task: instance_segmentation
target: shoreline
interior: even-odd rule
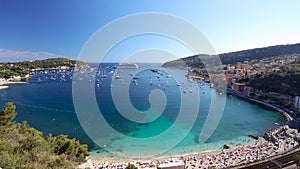
[[[0,90],[2,90],[6,89],[10,87],[10,85],[15,84],[25,84],[28,82],[20,82],[22,81],[14,82],[10,82],[12,81],[6,82],[0,81]]]
[[[0,90],[6,89],[10,87],[9,85],[14,84],[26,84],[28,79],[28,77],[24,77],[26,78],[10,78],[8,79],[0,78]],[[25,79],[27,81],[21,81]]]
[[[285,123],[286,124],[290,121],[294,119],[285,111],[280,108],[277,107],[271,104],[263,102],[263,101],[256,100],[256,99],[245,96],[240,94],[233,91],[231,91],[227,90],[226,94],[228,95],[232,95],[238,98],[251,103],[257,104],[264,107],[265,108],[271,109],[272,110],[278,113],[283,117],[284,117]],[[277,129],[279,127],[278,125]]]
[[[228,149],[215,150],[211,150],[195,153],[180,154],[168,156],[156,157],[141,158],[137,159],[127,158],[123,158],[121,157],[116,159],[110,158],[101,158],[103,159],[89,158],[91,159],[93,164],[103,164],[108,162],[109,164],[120,163],[120,162],[125,163],[129,163],[133,161],[142,160],[147,161],[145,160],[150,160],[156,162],[162,161],[166,161],[173,158],[181,159],[185,161],[188,159],[202,158],[203,157],[217,156],[225,152],[233,152],[238,151],[243,148],[249,146],[254,146],[266,144],[273,143],[267,140],[263,137],[264,141],[257,142],[256,144],[246,145],[242,145],[234,147],[232,147]],[[227,90],[226,94],[228,95],[232,95],[246,101],[274,110],[275,112],[280,114],[284,119],[284,124],[278,126],[266,132],[264,135],[268,133],[274,133],[280,129],[287,125],[287,123],[293,119],[288,113],[281,109],[273,105],[251,98],[249,98],[239,94],[232,91],[231,92]],[[234,166],[236,167],[240,167],[244,165],[245,164],[241,164],[239,165]],[[267,159],[275,157],[273,155],[265,159]],[[256,163],[259,163],[263,160],[258,160],[260,161],[256,161]],[[292,149],[288,151],[287,152],[294,150]]]
[[[159,156],[148,157],[142,158],[144,157],[138,158],[132,158],[128,157],[122,158],[123,157],[115,158],[116,159],[108,157],[100,159],[91,157],[88,158],[90,159],[94,162],[98,162],[98,163],[107,161],[114,162],[125,162],[139,160],[153,160],[151,161],[166,160],[172,158],[178,158],[185,157],[183,158],[198,156],[202,156],[213,155],[222,152],[222,150],[208,150],[197,153],[198,152],[182,154],[171,155]]]

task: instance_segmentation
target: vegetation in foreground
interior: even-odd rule
[[[62,135],[56,136],[49,135],[45,138],[41,132],[29,126],[25,120],[22,124],[11,121],[16,117],[16,106],[12,102],[8,102],[3,110],[0,110],[0,167],[7,169],[66,169],[75,168],[79,164],[85,161],[85,157],[89,155],[88,148],[86,144],[80,144],[78,140],[74,139],[69,139],[66,135]]]
[[[295,155],[293,158],[293,159],[297,166],[297,168],[300,168],[300,155],[298,154],[299,155]]]

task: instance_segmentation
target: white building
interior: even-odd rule
[[[300,96],[296,96],[295,98],[295,102],[294,103],[295,107],[300,108]]]

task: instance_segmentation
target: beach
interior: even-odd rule
[[[240,167],[254,162],[258,163],[263,160],[273,157],[279,156],[293,150],[299,146],[299,136],[296,129],[292,129],[287,125],[282,125],[269,131],[265,133],[270,139],[262,141],[256,143],[252,145],[241,145],[236,147],[232,147],[228,149],[217,150],[211,151],[207,151],[196,153],[185,154],[161,157],[134,159],[127,158],[119,159],[106,158],[98,159],[91,159],[95,169],[106,168],[125,168],[129,164],[133,164],[139,168],[156,168],[161,165],[180,166],[183,164],[185,168],[204,168],[213,167],[217,168]],[[251,101],[272,108],[285,117],[285,124],[289,121],[293,119],[289,114],[279,108],[273,106],[253,99],[249,100]]]
[[[221,168],[236,167],[246,165],[250,163],[257,162],[273,157],[282,155],[299,147],[297,131],[298,130],[289,128],[286,124],[268,132],[273,138],[271,142],[266,140],[252,145],[242,145],[232,148],[214,151],[207,151],[203,152],[180,155],[161,157],[134,159],[127,158],[119,159],[106,158],[100,159],[92,159],[92,162],[95,168],[95,169],[106,168],[125,168],[129,164],[133,164],[139,168],[155,168],[161,165],[179,166],[184,165],[185,168],[206,168],[210,167]]]

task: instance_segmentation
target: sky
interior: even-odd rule
[[[139,13],[152,12],[162,13],[172,15],[180,18],[188,22],[198,29],[207,39],[213,47],[217,53],[223,53],[259,47],[263,47],[275,45],[300,43],[300,0],[245,0],[241,1],[237,0],[221,0],[217,1],[209,0],[192,0],[188,1],[170,0],[128,0],[124,1],[108,0],[91,0],[87,1],[81,0],[0,0],[0,61],[15,61],[33,59],[41,59],[58,56],[73,59],[77,59],[82,49],[88,40],[95,32],[111,22],[125,16]],[[179,57],[188,56],[194,54],[189,50],[185,49],[182,45],[167,38],[154,36],[145,36],[128,39],[119,44],[109,53],[110,57],[125,57],[142,50],[153,49],[162,49],[171,53]]]

